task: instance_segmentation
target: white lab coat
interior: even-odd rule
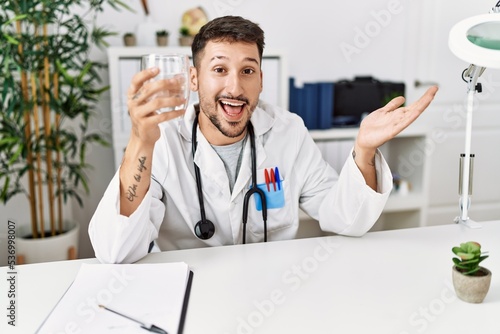
[[[215,224],[216,232],[210,240],[199,240],[192,229],[200,219],[200,213],[191,147],[192,127],[195,114],[194,107],[190,106],[183,117],[160,124],[161,136],[155,145],[151,185],[143,201],[134,213],[128,217],[119,215],[120,200],[119,179],[117,170],[99,204],[89,225],[89,234],[97,258],[104,263],[128,263],[137,261],[147,254],[149,245],[154,239],[161,250],[167,250],[238,244],[242,242],[242,216],[244,195],[251,184],[251,167],[250,140],[246,141],[240,170],[232,193],[223,163],[201,132],[197,132],[198,143],[195,160],[200,169],[206,217]],[[268,209],[267,228],[268,241],[291,239],[296,236],[299,226],[298,207],[319,221],[322,230],[350,236],[361,236],[371,228],[381,213],[392,188],[392,176],[389,168],[379,151],[375,158],[378,184],[378,193],[368,186],[350,154],[339,176],[323,159],[321,153],[311,137],[301,118],[294,114],[261,101],[251,118],[255,133],[256,153],[257,183],[263,182],[263,168],[279,167],[285,199],[284,208]],[[246,237],[246,243],[263,241],[263,225],[261,211],[256,210],[253,195],[250,201]]]

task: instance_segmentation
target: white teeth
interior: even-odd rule
[[[242,103],[232,103],[225,101],[221,101],[221,103],[235,107],[241,106],[244,104]]]

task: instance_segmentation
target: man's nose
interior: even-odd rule
[[[244,90],[242,85],[242,81],[238,73],[232,73],[227,76],[226,81],[226,92],[234,97],[236,97],[242,95]]]

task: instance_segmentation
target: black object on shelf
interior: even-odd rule
[[[396,96],[404,96],[405,92],[405,84],[398,82],[388,82],[380,81],[370,76],[357,76],[352,80],[341,80],[334,83],[334,95],[333,122],[333,127],[358,126],[364,116],[383,106]]]

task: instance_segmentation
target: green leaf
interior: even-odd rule
[[[474,254],[459,252],[455,255],[459,256],[462,260],[470,260],[474,258]]]
[[[19,41],[13,37],[7,34],[3,33],[3,35],[7,40],[8,42],[12,44],[17,45],[19,44]]]
[[[458,254],[459,252],[463,252],[462,248],[458,247],[457,248],[456,246],[452,248],[452,251],[454,254]]]
[[[485,259],[489,257],[489,255],[483,255],[485,256],[480,256],[478,260],[478,264],[484,260]]]
[[[136,11],[131,7],[127,5],[127,4],[120,0],[110,0],[109,3],[112,7],[118,10],[120,9],[120,7],[135,13]]]
[[[23,150],[23,146],[21,144],[9,160],[8,164],[10,165],[14,163],[19,157],[21,154]]]
[[[480,268],[478,267],[476,267],[468,271],[463,273],[465,275],[471,275],[478,271]]]
[[[26,18],[27,16],[27,14],[21,14],[13,17],[7,21],[2,25],[6,26],[11,25],[13,22],[22,20]]]
[[[77,83],[80,88],[83,84],[83,80],[85,76],[89,72],[92,67],[92,63],[90,62],[88,62],[84,67],[80,74],[78,75],[77,79]]]
[[[470,265],[479,263],[479,259],[478,258],[474,258],[472,259],[467,261],[463,261],[461,262],[463,266],[464,265]]]
[[[72,84],[74,81],[73,77],[71,76],[63,66],[60,60],[56,60],[56,65],[59,71],[62,75],[64,79],[65,79],[67,83]]]
[[[1,192],[0,197],[4,203],[4,205],[7,199],[7,194],[10,183],[10,177],[7,175],[5,178],[4,185]]]
[[[0,146],[11,144],[14,144],[18,142],[19,140],[19,138],[7,137],[6,138],[0,139]]]

